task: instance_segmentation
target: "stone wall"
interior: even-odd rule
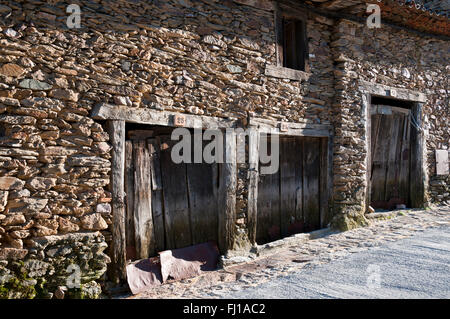
[[[101,293],[101,286],[95,281],[103,276],[110,261],[109,257],[103,252],[107,245],[102,235],[98,232],[80,232],[71,234],[37,237],[29,240],[29,249],[5,248],[0,249],[0,298],[52,298],[55,293],[58,299],[61,293],[69,293],[78,298],[82,297],[95,298]]]
[[[330,37],[329,26],[314,18],[308,21],[311,57],[310,62],[312,76],[306,83],[264,76],[265,64],[275,64],[275,36],[273,12],[261,10],[227,1],[81,1],[81,29],[67,29],[66,1],[41,2],[15,1],[2,1],[2,14],[9,15],[0,31],[0,211],[0,248],[31,249],[34,238],[86,231],[101,231],[108,242],[111,237],[110,231],[111,219],[110,194],[107,190],[110,170],[110,147],[104,125],[89,118],[92,107],[99,102],[143,108],[149,108],[223,117],[247,118],[250,113],[269,119],[309,123],[330,123],[329,108],[334,92],[331,72],[333,68],[328,41]],[[237,197],[239,228],[245,233],[247,173],[241,172]]]
[[[379,29],[369,29],[365,25],[341,19],[336,25],[331,45],[336,66],[336,99],[333,105],[335,123],[334,182],[335,205],[336,212],[349,212],[356,217],[365,211],[366,161],[366,128],[364,118],[363,102],[364,97],[360,90],[360,80],[418,91],[426,94],[428,100],[423,109],[423,117],[425,132],[427,173],[430,180],[427,196],[430,202],[438,203],[449,198],[448,177],[436,178],[435,173],[435,149],[449,149],[450,145],[448,73],[450,69],[449,60],[445,54],[449,48],[449,42],[430,37],[422,37],[408,31],[400,30],[384,25]]]
[[[274,12],[239,4],[230,0],[79,1],[81,9],[81,29],[68,29],[66,8],[72,1],[13,1],[1,0],[0,14],[6,18],[0,28],[0,250],[6,260],[34,259],[53,265],[56,261],[52,256],[55,245],[67,252],[78,247],[101,246],[96,254],[88,257],[86,271],[93,267],[95,275],[87,276],[91,281],[101,276],[108,259],[101,254],[104,244],[111,241],[111,196],[108,189],[111,167],[109,137],[104,123],[90,118],[92,107],[100,102],[137,108],[146,108],[220,117],[235,117],[245,124],[249,115],[272,120],[335,125],[334,167],[334,200],[336,211],[354,214],[356,220],[364,211],[365,155],[364,124],[361,120],[361,96],[357,89],[359,79],[423,91],[431,97],[425,111],[429,131],[428,148],[449,148],[447,62],[439,55],[449,43],[391,30],[371,31],[361,26],[309,14],[308,24],[310,78],[304,82],[265,76],[266,65],[276,65]],[[242,238],[246,238],[247,165],[239,168],[237,203],[237,227]],[[2,261],[3,271],[14,268],[10,262]],[[429,175],[433,175],[433,160],[429,151]],[[51,237],[52,245],[35,246]],[[54,267],[62,275],[66,262]],[[429,195],[435,200],[440,200],[443,192]],[[97,239],[83,241],[89,232]],[[54,258],[66,259],[63,254]]]

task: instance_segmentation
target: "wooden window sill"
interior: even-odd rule
[[[267,76],[284,79],[288,79],[296,81],[307,81],[309,78],[311,74],[303,71],[299,70],[292,69],[279,66],[271,65],[267,65],[265,71],[265,75]]]

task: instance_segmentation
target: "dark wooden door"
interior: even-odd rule
[[[218,179],[217,164],[197,163],[173,163],[171,156],[171,150],[176,141],[171,140],[170,135],[148,133],[145,138],[135,137],[131,140],[126,140],[126,164],[127,174],[126,178],[127,230],[127,249],[130,259],[139,258],[147,258],[155,255],[160,251],[185,247],[209,241],[218,241],[218,216],[217,197]]]
[[[371,186],[370,194],[371,198],[371,206],[375,208],[390,209],[394,208],[399,204],[403,204],[408,205],[409,201],[410,187],[410,154],[411,150],[410,131],[410,110],[401,108],[378,105],[373,105],[371,119],[371,172],[370,176]]]
[[[297,233],[310,231],[321,228],[320,213],[320,187],[321,147],[321,138],[307,137],[280,137],[279,150],[279,156],[280,164],[279,169],[275,174],[265,175],[260,174],[258,187],[257,232],[256,239],[259,244],[271,241]]]

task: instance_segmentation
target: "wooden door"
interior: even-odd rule
[[[310,231],[321,228],[320,209],[320,175],[328,172],[320,172],[322,155],[321,138],[307,137],[280,137],[279,155],[280,163],[279,170],[274,174],[260,176],[258,187],[257,228],[257,242],[261,244],[297,233]]]
[[[160,251],[185,247],[209,241],[218,241],[218,214],[217,197],[218,179],[217,164],[197,163],[173,163],[171,156],[171,150],[176,141],[172,141],[169,134],[148,133],[144,138],[135,137],[131,140],[126,140],[126,166],[127,174],[126,178],[127,230],[127,250],[128,258],[147,258],[155,255]]]
[[[258,244],[260,244],[281,238],[281,221],[280,202],[281,198],[280,193],[280,169],[273,174],[268,174],[264,175],[260,172],[259,176],[257,205],[256,240]],[[269,152],[271,147],[270,140],[268,141],[261,136],[260,143],[267,143]],[[260,163],[259,168],[265,166],[264,164]]]
[[[399,204],[408,205],[409,201],[410,187],[410,154],[411,150],[410,129],[410,110],[396,107],[377,105],[373,105],[371,111],[371,161],[370,180],[371,184],[370,195],[371,206],[375,208],[388,209],[393,209]]]

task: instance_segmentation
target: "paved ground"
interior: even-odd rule
[[[293,243],[275,249],[267,255],[255,257],[248,262],[205,273],[201,276],[177,282],[170,282],[134,296],[124,294],[118,298],[316,298],[450,298],[450,276],[449,272],[450,258],[450,206],[442,206],[427,210],[408,210],[399,212],[383,220],[374,219],[369,227],[359,228],[345,232],[332,233],[320,238],[301,243]],[[377,288],[377,267],[379,267],[379,288]],[[366,285],[370,274],[369,287]]]
[[[226,298],[361,298],[450,298],[450,227],[446,226],[428,230],[409,239],[404,239],[397,242],[384,245],[318,266],[313,266],[288,275],[276,278],[260,286],[221,295]]]

